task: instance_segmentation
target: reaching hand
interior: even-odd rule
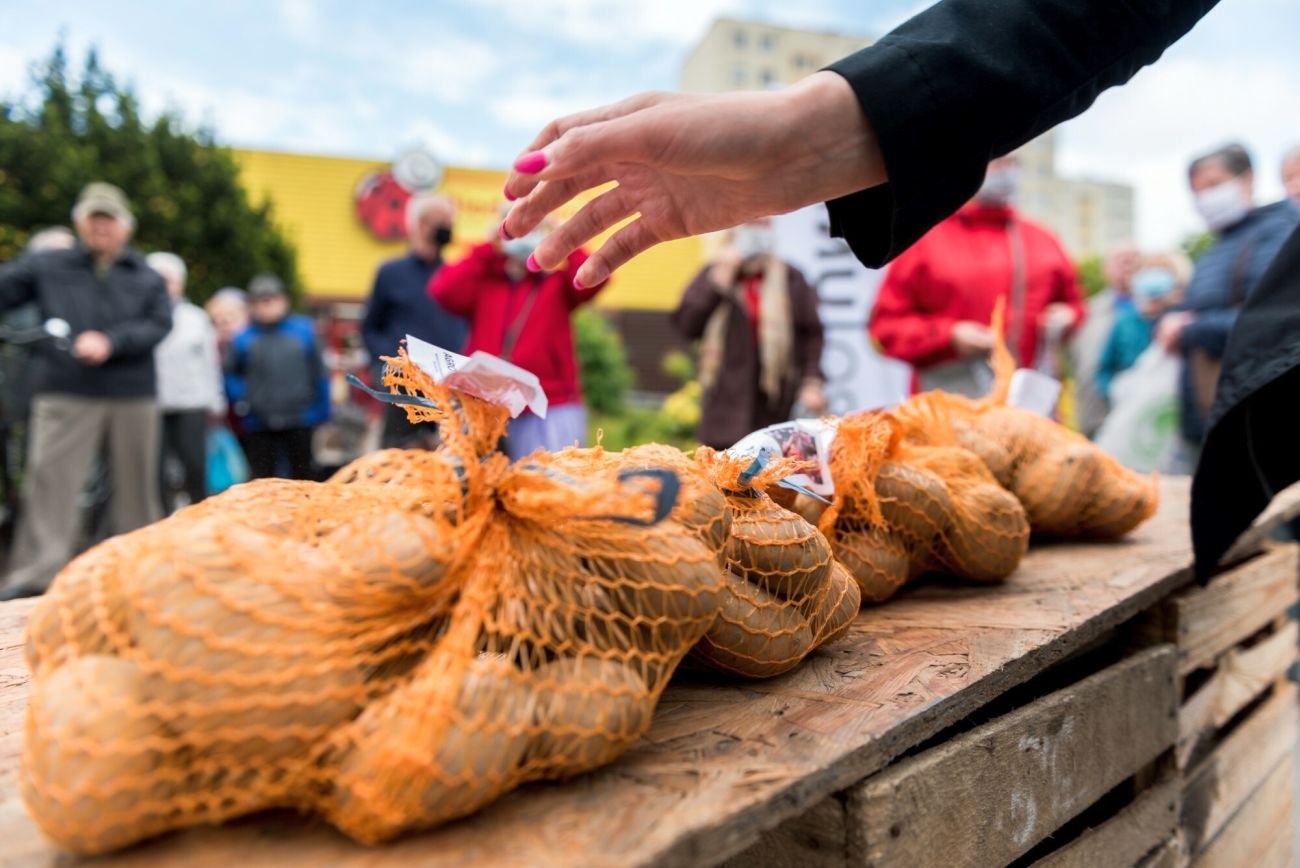
[[[547,237],[534,254],[539,265],[551,268],[580,246],[629,217],[638,216],[609,237],[576,274],[579,285],[596,286],[635,255],[662,241],[727,228],[755,218],[784,213],[885,182],[883,163],[873,133],[847,81],[836,74],[823,71],[784,91],[697,95],[647,93],[550,123],[516,162],[506,185],[506,196],[519,199],[502,225],[513,237],[528,233],[548,214],[579,195],[614,181],[616,185],[597,195]]]
[[[100,331],[83,331],[78,334],[73,344],[72,351],[73,356],[91,366],[97,366],[103,364],[112,354],[112,344],[110,339]]]
[[[1184,330],[1195,318],[1195,314],[1189,311],[1179,311],[1166,314],[1159,320],[1154,337],[1154,342],[1170,353],[1178,353],[1181,349],[1181,337]]]
[[[993,333],[987,325],[972,321],[960,321],[953,326],[950,339],[953,350],[962,358],[970,358],[989,354],[992,350],[995,342]]]

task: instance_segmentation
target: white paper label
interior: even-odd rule
[[[467,357],[438,347],[408,335],[406,339],[407,352],[412,362],[436,382],[506,408],[515,419],[527,408],[540,417],[545,418],[548,408],[548,401],[536,375],[490,354],[478,351]]]
[[[1030,369],[1018,369],[1013,374],[1009,386],[1008,405],[1022,408],[1046,417],[1051,417],[1057,405],[1062,387],[1059,381],[1045,374]]]
[[[778,424],[749,434],[726,451],[732,454],[758,457],[764,452],[770,457],[789,457],[815,464],[812,470],[790,475],[787,480],[827,498],[835,492],[829,464],[830,445],[835,435],[835,426],[818,420],[807,419]]]

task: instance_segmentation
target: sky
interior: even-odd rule
[[[675,89],[681,62],[719,14],[877,38],[929,4],[912,0],[558,0],[380,0],[366,4],[328,0],[249,0],[91,3],[74,0],[0,0],[0,98],[23,93],[31,63],[46,56],[62,34],[77,65],[90,45],[98,47],[103,65],[132,84],[147,111],[178,110],[188,121],[207,123],[226,145],[387,159],[411,145],[423,145],[451,165],[505,167],[547,120],[647,89]],[[1149,248],[1170,245],[1200,228],[1184,184],[1188,158],[1233,138],[1244,142],[1256,157],[1258,190],[1263,201],[1281,197],[1278,165],[1283,151],[1300,139],[1300,4],[1292,0],[1224,0],[1192,33],[1126,86],[1105,93],[1087,113],[1061,127],[1057,167],[1062,174],[1132,183],[1137,190],[1138,242]]]

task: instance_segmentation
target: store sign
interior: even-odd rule
[[[822,366],[827,379],[826,393],[831,412],[838,415],[893,405],[908,397],[911,371],[907,364],[881,356],[871,345],[866,327],[884,272],[863,267],[843,240],[830,238],[827,208],[819,204],[773,219],[778,255],[799,269],[817,292],[825,337]]]
[[[411,149],[400,154],[387,169],[367,173],[358,183],[354,191],[355,212],[359,220],[376,239],[383,241],[398,241],[406,238],[405,216],[407,204],[414,195],[432,191],[442,179],[443,167],[429,151],[421,149]]]

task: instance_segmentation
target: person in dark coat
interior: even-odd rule
[[[613,181],[618,184],[598,208],[583,208],[536,250],[537,263],[546,268],[631,215],[639,215],[598,248],[575,277],[584,283],[605,279],[625,262],[655,244],[827,200],[833,235],[845,238],[862,263],[878,268],[967,201],[980,186],[986,163],[1087,109],[1105,89],[1124,83],[1192,28],[1218,0],[1140,0],[1128,3],[1070,0],[941,0],[867,48],[783,91],[712,95],[648,94],[566,117],[547,126],[515,163],[505,190],[517,202],[504,222],[504,231],[521,235],[575,196]],[[1279,490],[1300,478],[1300,457],[1288,419],[1300,392],[1300,232],[1291,233],[1243,306],[1224,351],[1221,375],[1193,488],[1191,525],[1198,578],[1212,576],[1222,555]]]
[[[114,532],[130,532],[161,517],[158,489],[159,422],[154,350],[172,327],[171,305],[162,279],[129,244],[136,224],[125,194],[112,184],[97,182],[85,186],[72,212],[78,240],[75,247],[29,254],[0,269],[0,310],[34,303],[43,322],[62,320],[72,337],[70,342],[48,340],[40,345],[34,368],[35,392],[16,545],[2,597],[40,594],[72,555],[78,534],[77,501],[105,438],[113,492],[110,504]]]
[[[383,263],[377,271],[361,324],[362,338],[375,366],[377,384],[382,381],[382,357],[396,355],[401,342],[408,334],[444,349],[459,353],[463,350],[468,334],[468,321],[449,312],[427,293],[428,284],[443,264],[442,252],[451,241],[455,211],[453,202],[444,196],[420,195],[409,200],[405,213],[409,249],[404,255]],[[436,431],[435,426],[410,424],[403,407],[386,405],[380,445],[385,448],[419,445],[426,436]]]
[[[1254,178],[1250,156],[1240,144],[1230,144],[1193,160],[1187,173],[1198,211],[1215,237],[1214,244],[1199,257],[1179,309],[1163,317],[1155,338],[1170,353],[1181,353],[1184,360],[1180,388],[1180,420],[1184,444],[1193,467],[1205,432],[1205,421],[1212,405],[1227,341],[1245,300],[1251,296],[1286,238],[1300,222],[1300,213],[1285,201],[1263,206],[1254,205]]]
[[[826,410],[820,361],[824,343],[816,294],[799,271],[774,256],[774,238],[769,221],[762,220],[736,227],[714,258],[689,284],[671,321],[685,338],[700,341],[698,372],[702,389],[701,418],[696,437],[704,444],[721,450],[757,429],[789,420],[797,401],[803,412],[817,416]]]

